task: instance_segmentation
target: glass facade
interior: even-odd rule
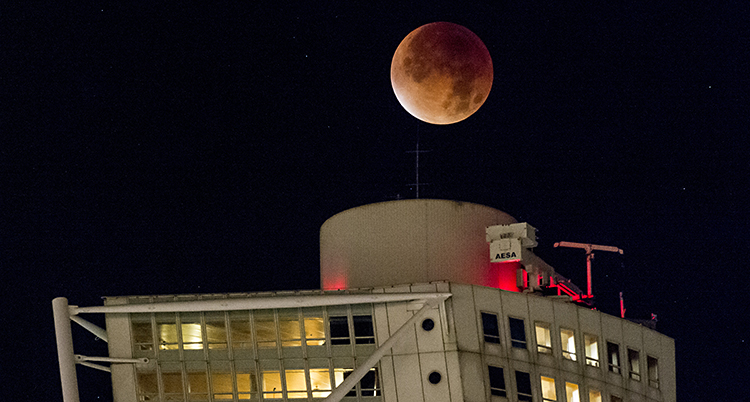
[[[136,374],[137,392],[140,401],[307,400],[311,398],[324,398],[351,373],[356,364],[355,358],[370,355],[376,348],[371,305],[346,306],[224,312],[131,314],[131,337],[134,357],[147,357],[152,361],[148,366],[138,367]],[[380,400],[381,393],[378,369],[374,366],[347,396],[371,400]]]

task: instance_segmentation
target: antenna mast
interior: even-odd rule
[[[594,257],[593,250],[612,252],[618,252],[619,254],[623,254],[623,250],[616,247],[570,242],[558,242],[554,244],[554,248],[560,247],[577,248],[586,250],[587,260],[587,298],[592,298],[592,286],[591,263]]]
[[[415,183],[409,185],[416,186],[416,199],[420,199],[420,187],[422,184],[426,185],[429,183],[420,183],[419,172],[419,157],[420,153],[424,153],[431,152],[428,150],[420,150],[419,147],[419,136],[418,136],[416,145],[416,149],[413,151],[407,151],[407,153],[416,153],[415,179]]]

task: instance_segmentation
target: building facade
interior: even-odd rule
[[[307,400],[456,402],[461,401],[558,401],[563,402],[676,401],[674,340],[645,326],[589,308],[581,292],[532,253],[536,244],[533,229],[496,210],[474,204],[437,200],[410,200],[364,206],[332,217],[321,229],[321,290],[259,293],[106,297],[103,307],[68,307],[65,300],[57,299],[56,318],[63,309],[78,323],[87,324],[79,317],[88,313],[105,313],[108,346],[110,367],[115,401],[222,401],[226,400],[285,401]],[[56,323],[64,392],[65,386],[64,354],[72,351],[59,342],[65,327]],[[76,363],[94,366],[95,359],[76,357]]]

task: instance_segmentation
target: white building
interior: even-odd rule
[[[532,253],[536,244],[534,229],[497,210],[475,204],[438,200],[404,200],[364,206],[343,212],[328,220],[321,228],[321,291],[261,293],[108,297],[102,307],[68,307],[66,298],[55,299],[56,327],[65,402],[77,401],[75,363],[102,368],[99,362],[110,362],[115,401],[327,400],[408,402],[509,401],[613,402],[620,401],[676,401],[674,340],[647,327],[585,307],[586,295]],[[69,317],[109,342],[109,358],[92,358],[73,354]],[[79,317],[87,313],[105,313],[107,330],[97,329]]]

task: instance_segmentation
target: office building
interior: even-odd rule
[[[65,298],[54,299],[56,327],[65,402],[77,401],[75,363],[112,371],[114,401],[295,401],[299,400],[412,402],[505,401],[615,402],[620,401],[676,401],[674,340],[644,325],[592,309],[590,293],[584,292],[534,254],[536,229],[498,210],[481,205],[441,200],[403,200],[363,206],[339,213],[325,222],[321,229],[321,290],[185,295],[122,296],[106,297],[103,306],[82,307],[68,306]],[[68,317],[109,342],[109,356],[99,358],[74,355]],[[93,313],[105,313],[107,330],[96,328],[81,317]]]

